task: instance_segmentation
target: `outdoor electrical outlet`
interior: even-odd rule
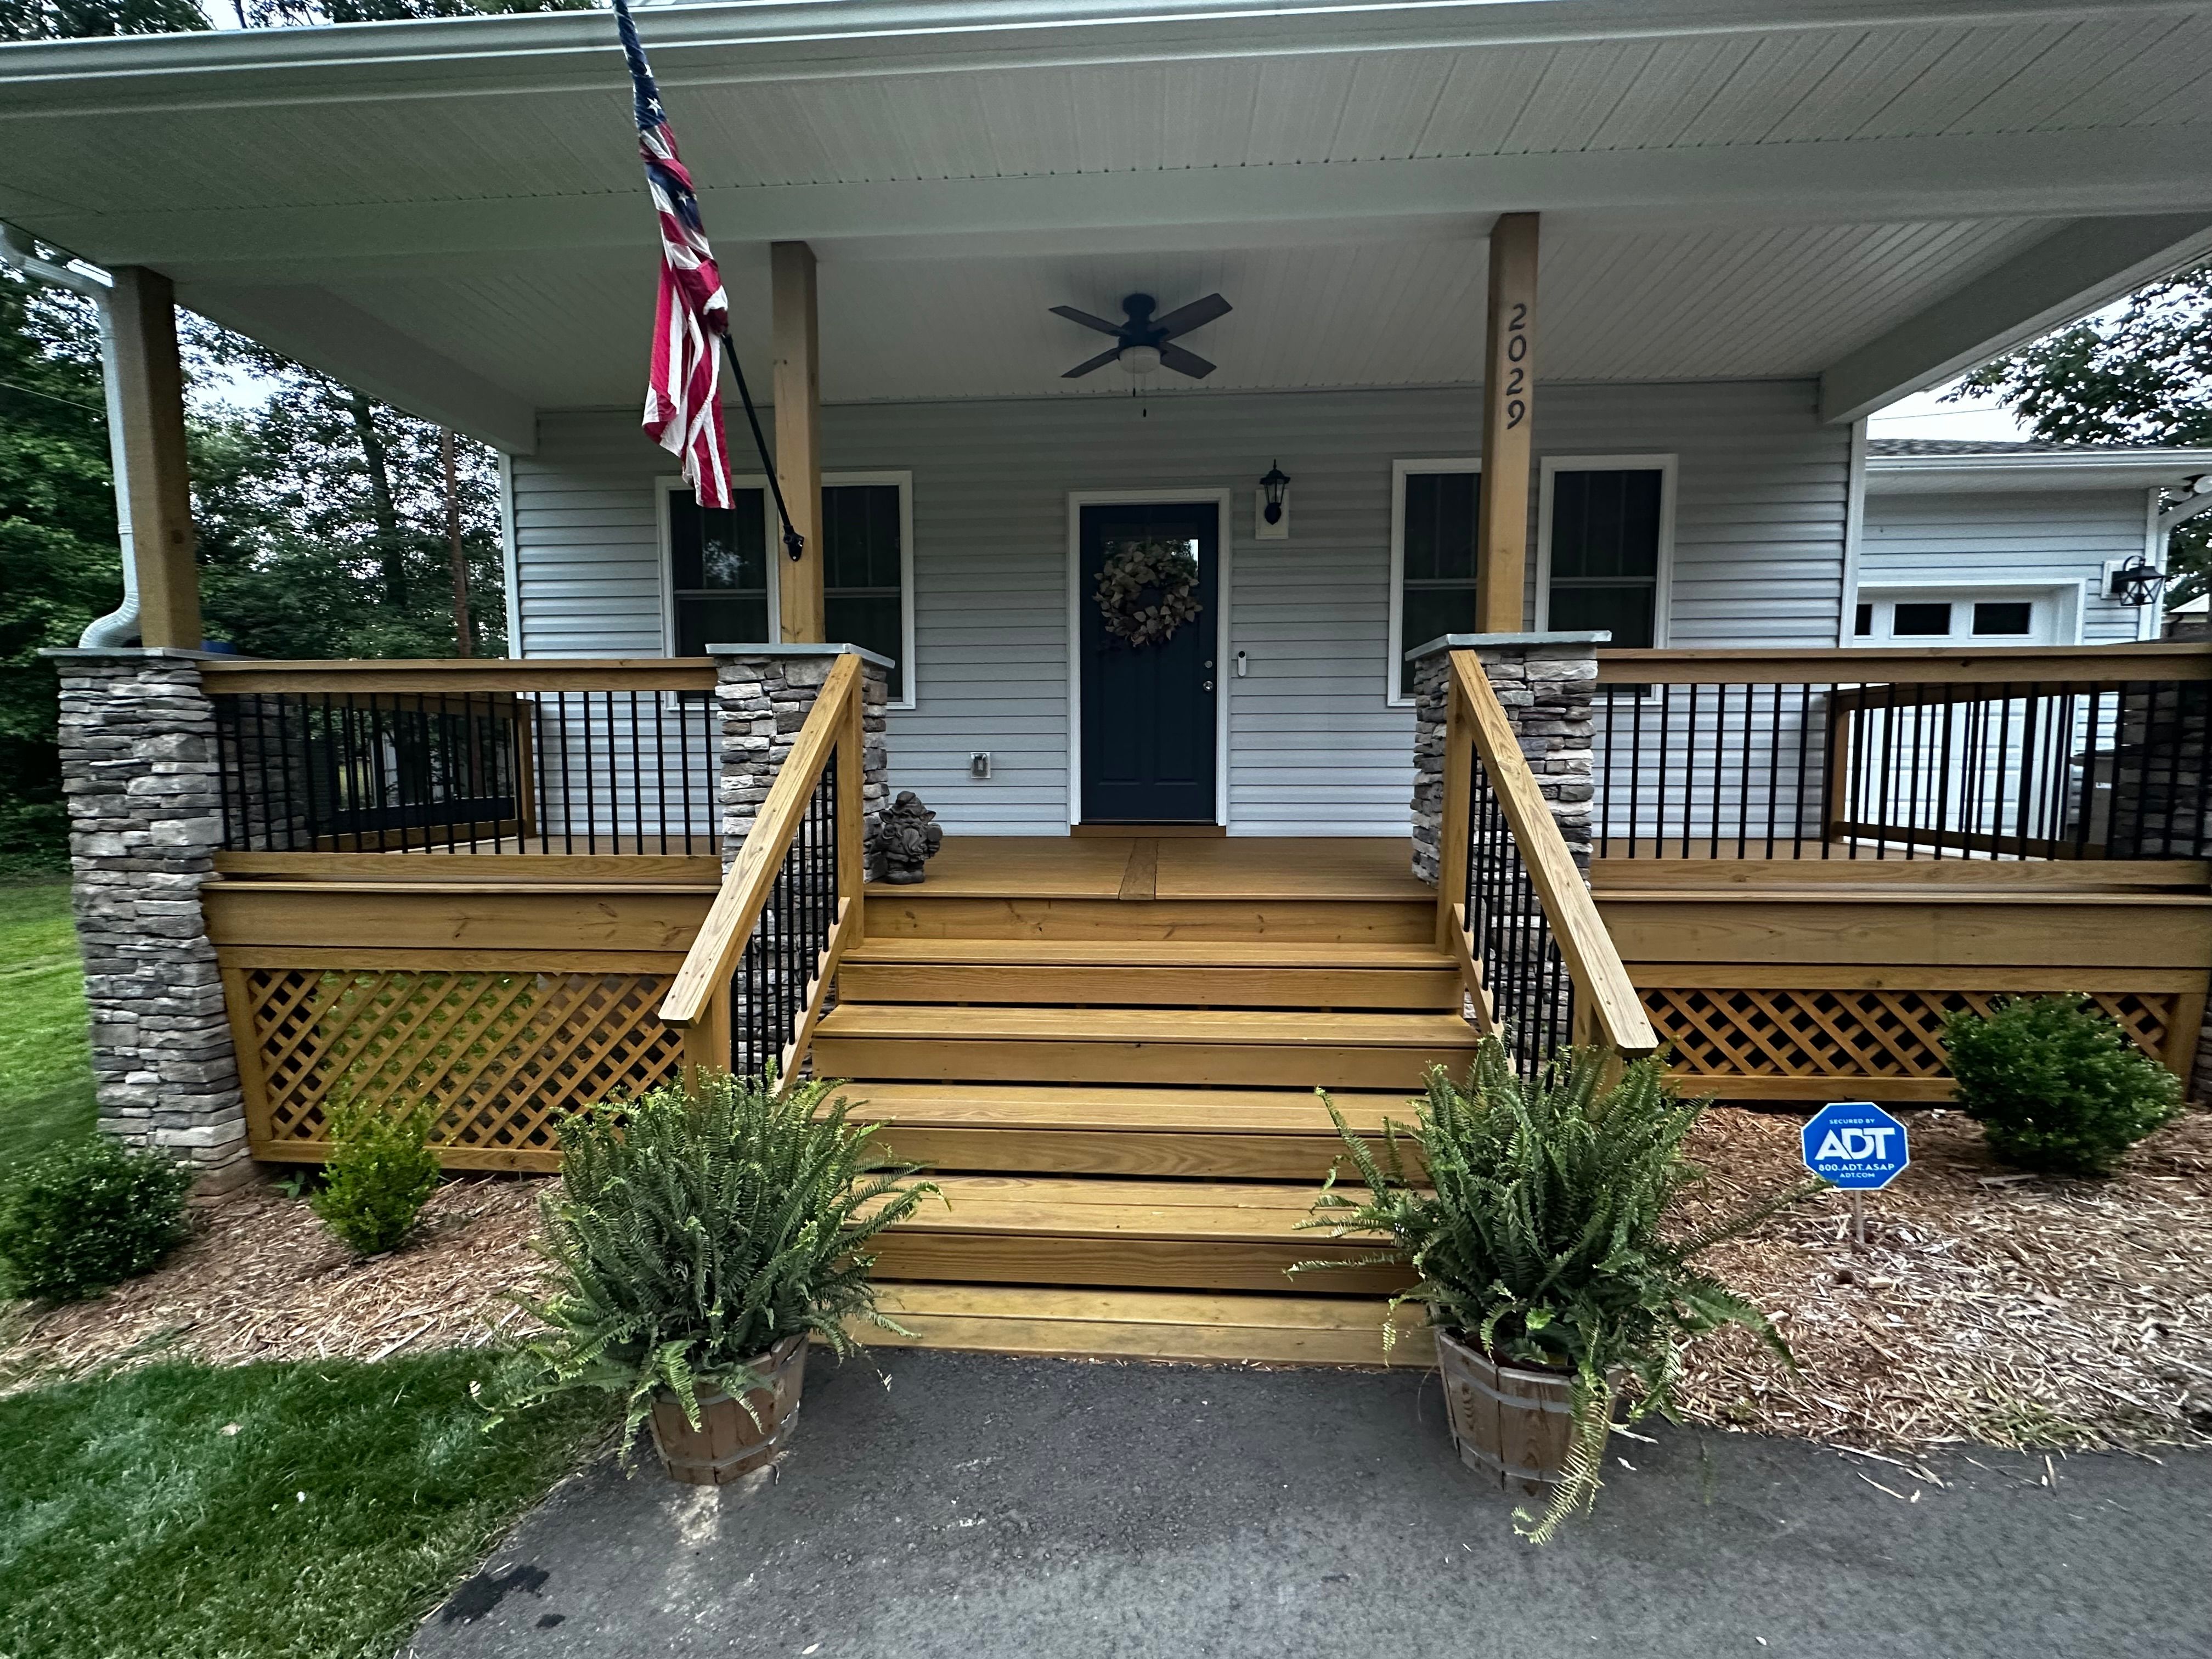
[[[975,780],[988,780],[992,775],[991,754],[988,751],[971,752],[969,763],[969,776]]]

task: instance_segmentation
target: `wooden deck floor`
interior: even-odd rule
[[[1433,892],[1411,875],[1409,840],[1403,838],[1254,838],[947,836],[938,855],[927,863],[922,890],[936,896],[1081,899],[1388,900],[1433,901]],[[915,889],[872,884],[869,892],[894,896]]]

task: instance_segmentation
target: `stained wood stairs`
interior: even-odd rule
[[[1408,874],[1406,842],[1098,839],[949,842],[921,887],[870,887],[865,933],[847,952],[811,1053],[816,1073],[847,1080],[863,1118],[884,1121],[889,1150],[928,1170],[945,1195],[884,1237],[877,1265],[888,1309],[929,1346],[1167,1358],[1382,1364],[1381,1298],[1405,1282],[1401,1270],[1369,1267],[1288,1279],[1292,1261],[1360,1256],[1369,1246],[1296,1229],[1341,1146],[1315,1089],[1326,1088],[1352,1128],[1378,1136],[1434,1063],[1463,1070],[1474,1054],[1455,965],[1433,943],[1435,897]],[[1426,1364],[1428,1348],[1411,1319],[1389,1360]]]

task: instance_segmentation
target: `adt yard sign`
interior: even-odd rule
[[[1805,1125],[1802,1133],[1803,1163],[1809,1170],[1847,1191],[1858,1192],[1885,1188],[1910,1164],[1905,1126],[1871,1102],[1834,1103],[1825,1107]]]

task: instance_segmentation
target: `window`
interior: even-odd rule
[[[730,510],[701,509],[690,489],[679,487],[666,493],[673,650],[679,656],[702,655],[709,643],[764,641],[771,641],[770,595],[766,559],[768,510],[765,489],[735,489]]]
[[[823,488],[825,630],[830,641],[856,644],[892,659],[888,694],[894,703],[905,702],[903,679],[906,665],[902,570],[904,490],[899,483],[845,483]]]
[[[1476,544],[1480,502],[1480,464],[1471,459],[1396,463],[1392,558],[1393,585],[1390,639],[1392,702],[1411,701],[1414,665],[1404,660],[1405,652],[1444,635],[1475,631],[1478,624]]]
[[[763,480],[733,482],[732,509],[704,511],[680,481],[664,480],[669,641],[678,655],[700,655],[708,644],[776,641],[781,543],[772,501]],[[832,641],[854,644],[890,659],[890,697],[895,707],[914,707],[910,667],[913,637],[909,474],[833,474],[824,480],[822,539],[826,632]]]
[[[2078,641],[2083,586],[2077,582],[2039,586],[1989,584],[1901,584],[1886,588],[1869,583],[1853,604],[1852,643],[1877,647],[1892,643],[1930,647],[1949,645],[2054,645]]]
[[[1614,647],[1648,648],[1662,642],[1671,538],[1673,458],[1669,457],[1548,458],[1542,463],[1538,627],[1553,631],[1609,631]]]

